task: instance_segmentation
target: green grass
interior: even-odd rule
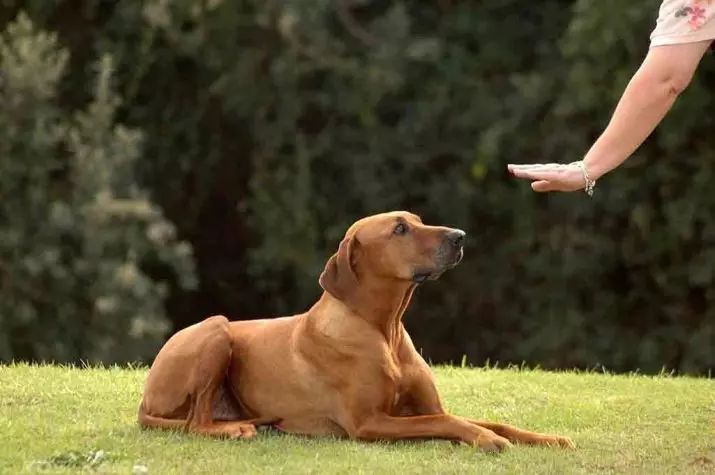
[[[437,381],[448,409],[457,414],[509,422],[526,428],[572,436],[578,447],[575,451],[518,446],[500,455],[485,454],[471,448],[440,441],[373,444],[282,435],[267,431],[248,441],[211,440],[174,433],[139,430],[134,419],[146,370],[104,369],[71,369],[54,366],[0,365],[0,473],[71,473],[86,472],[131,474],[137,465],[148,469],[134,473],[167,474],[274,474],[283,473],[408,474],[497,473],[502,474],[715,473],[715,381],[703,379],[564,373],[513,370],[436,368]]]

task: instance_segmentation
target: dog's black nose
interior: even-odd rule
[[[466,234],[463,230],[455,229],[447,232],[446,239],[455,247],[462,247]]]

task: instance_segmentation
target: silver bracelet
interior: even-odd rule
[[[584,188],[585,192],[589,195],[589,197],[593,196],[594,190],[596,184],[596,180],[592,180],[589,175],[588,171],[583,161],[582,160],[574,163],[581,169],[585,183],[585,187]]]

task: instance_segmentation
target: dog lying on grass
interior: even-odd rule
[[[419,217],[407,212],[389,212],[360,219],[348,229],[336,253],[328,261],[319,279],[324,294],[306,313],[281,318],[230,322],[225,316],[214,316],[174,334],[159,352],[149,372],[138,414],[139,425],[148,428],[183,429],[191,433],[236,438],[252,438],[258,425],[268,425],[290,433],[347,437],[360,440],[443,439],[461,442],[489,451],[500,451],[517,443],[573,448],[573,442],[567,437],[530,432],[510,425],[455,416],[445,412],[430,369],[415,348],[401,320],[417,287],[459,264],[463,256],[464,231],[445,227],[424,225]]]

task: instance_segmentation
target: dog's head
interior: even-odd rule
[[[435,280],[445,271],[458,265],[463,256],[464,231],[446,227],[425,225],[418,216],[405,211],[397,211],[370,216],[359,220],[349,228],[337,251],[328,261],[319,279],[322,288],[337,299],[343,300],[366,279],[380,279],[386,283],[399,281],[419,284],[427,280]]]

